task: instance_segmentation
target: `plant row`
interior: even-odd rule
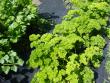
[[[109,22],[110,8],[109,1],[105,0],[70,0],[70,1],[73,5],[69,11],[68,12],[66,16],[64,16],[62,23],[56,25],[52,33],[47,33],[42,35],[36,34],[38,35],[32,34],[29,38],[31,42],[31,48],[33,48],[29,59],[27,63],[30,67],[35,68],[39,68],[39,70],[34,76],[31,82],[32,83],[95,83],[94,77],[94,73],[92,69],[96,69],[100,67],[101,62],[103,59],[103,48],[104,48],[106,44],[105,37],[108,35],[109,38]]]
[[[17,67],[20,66],[22,66],[24,62],[21,58],[18,57],[16,51],[13,50],[11,45],[15,43],[17,43],[17,42],[22,35],[25,34],[26,29],[29,24],[31,20],[35,18],[37,15],[37,10],[35,5],[33,5],[31,0],[1,0],[0,3],[0,70],[1,74],[3,71],[7,75],[10,70],[15,71],[17,71]]]

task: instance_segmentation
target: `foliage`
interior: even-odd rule
[[[17,71],[17,66],[19,66],[19,65],[23,65],[23,61],[21,59],[19,59],[19,57],[17,55],[16,52],[14,52],[12,50],[10,51],[6,54],[1,51],[0,51],[0,65],[1,65],[0,70],[2,70],[5,74],[8,74],[9,71],[12,70],[16,72]],[[0,71],[1,72],[1,71]]]
[[[102,55],[102,51],[99,47],[93,46],[92,46],[88,48],[84,49],[85,48],[84,43],[85,43],[84,39],[83,39],[75,34],[71,34],[65,37],[66,36],[61,36],[50,34],[45,34],[40,38],[39,39],[40,35],[34,35],[34,34],[30,36],[30,40],[34,42],[31,43],[31,47],[36,49],[32,51],[31,56],[29,60],[29,63],[30,67],[34,68],[36,67],[40,67],[40,72],[38,72],[35,76],[35,78],[33,78],[32,83],[35,83],[36,77],[38,78],[36,82],[38,81],[40,83],[45,83],[45,81],[54,82],[54,83],[58,82],[62,82],[70,81],[71,83],[75,81],[76,81],[76,83],[79,81],[80,82],[82,82],[82,78],[84,77],[83,81],[87,81],[84,79],[86,78],[85,74],[81,74],[81,77],[80,74],[80,73],[85,72],[82,70],[86,69],[83,67],[87,67],[88,72],[91,72],[91,75],[93,76],[93,74],[92,70],[90,70],[88,66],[90,66],[90,63],[91,61],[94,66],[95,67],[99,67],[100,63],[100,60]],[[94,77],[89,78],[90,83],[92,81]],[[74,74],[76,78],[72,78],[74,77]],[[83,51],[82,52],[82,53],[79,52]],[[62,72],[61,74],[59,73]],[[79,77],[80,75],[80,78],[77,77]],[[80,80],[77,80],[78,79]]]
[[[110,10],[110,5],[106,2],[102,2],[99,0],[69,0],[74,4],[72,5],[76,5],[76,8],[74,9],[69,10],[66,16],[64,16],[62,23],[55,26],[55,28],[51,34],[47,33],[41,36],[42,35],[38,35],[32,34],[29,38],[31,42],[31,48],[33,48],[29,59],[28,62],[27,62],[30,67],[35,68],[37,67],[40,68],[39,72],[37,72],[31,82],[32,83],[95,83],[94,80],[94,73],[91,68],[91,67],[96,69],[97,68],[99,67],[102,60],[103,50],[104,47],[106,43],[105,39],[103,37],[105,33],[107,35],[106,31],[107,31],[108,24],[107,24],[109,16]]]
[[[18,40],[25,32],[27,25],[29,25],[30,21],[34,18],[36,17],[37,13],[37,11],[36,6],[33,5],[31,0],[0,0],[0,58],[1,56],[0,63],[0,72],[5,72],[7,74],[9,71],[10,70],[16,71],[17,70],[17,66],[19,66],[23,65],[23,62],[17,55],[13,50],[11,47],[12,42],[13,43],[17,43]]]
[[[106,31],[107,35],[107,36],[110,40],[110,27],[108,27]]]
[[[10,0],[12,1],[8,0],[2,0],[4,1],[0,1],[0,6],[1,4],[0,9],[0,22],[2,26],[1,27],[1,31],[0,29],[1,34],[0,34],[2,37],[9,38],[9,42],[10,41],[14,43],[16,43],[18,38],[23,34],[26,28],[26,25],[28,25],[30,20],[35,17],[36,13],[36,8],[35,6],[31,4],[31,0],[27,0],[25,3],[25,0]]]

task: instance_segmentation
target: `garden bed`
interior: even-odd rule
[[[22,58],[24,61],[24,65],[20,67],[19,67],[17,72],[8,72],[10,73],[6,75],[3,73],[0,74],[0,83],[30,83],[30,82],[32,79],[34,75],[38,70],[38,68],[33,69],[29,68],[28,68],[26,63],[29,58],[30,55],[32,50],[34,50],[30,48],[30,46],[29,35],[34,34],[41,34],[48,33],[52,33],[54,28],[56,24],[60,24],[62,21],[63,16],[65,16],[66,15],[68,10],[65,5],[63,1],[64,0],[33,0],[33,3],[39,6],[38,7],[39,16],[42,16],[40,17],[47,20],[51,23],[50,24],[46,24],[41,26],[37,25],[34,25],[33,21],[30,23],[32,23],[31,26],[27,26],[29,27],[33,27],[35,28],[31,28],[26,30],[26,34],[22,36],[18,42],[14,44],[12,44],[12,49],[18,53],[20,58]],[[108,81],[107,73],[105,69],[105,65],[107,61],[106,62],[107,58],[107,54],[110,43],[110,42],[107,37],[106,41],[107,43],[103,50],[103,59],[101,63],[101,66],[97,69],[93,69],[95,68],[91,69],[94,71],[95,78],[95,82],[98,83],[103,83],[105,80],[105,83],[110,83],[109,79]],[[46,30],[43,31],[37,28],[39,27],[43,27],[44,29],[44,27],[48,28],[47,32]],[[43,32],[41,33],[39,32],[41,31]]]

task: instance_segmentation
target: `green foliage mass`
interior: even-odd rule
[[[17,56],[16,52],[15,52],[11,50],[7,53],[0,51],[0,62],[1,66],[0,69],[1,71],[0,72],[5,72],[3,73],[8,74],[9,71],[11,70],[16,72],[17,70],[17,66],[23,65],[23,61]]]
[[[11,47],[12,42],[13,43],[17,43],[18,40],[25,32],[27,25],[29,25],[30,21],[34,18],[35,18],[37,14],[37,10],[35,5],[32,4],[32,0],[0,0],[0,58],[1,56],[0,61],[0,72],[3,72],[7,74],[10,70],[16,71],[17,70],[17,66],[19,66],[23,65],[23,61],[18,57],[16,51],[15,53]]]
[[[66,16],[64,16],[62,23],[55,26],[55,28],[52,33],[47,33],[41,36],[42,35],[38,35],[32,34],[29,38],[31,42],[31,48],[34,48],[31,53],[30,57],[27,63],[28,63],[29,66],[33,68],[40,68],[39,70],[34,76],[31,82],[32,83],[95,83],[94,77],[94,73],[91,68],[99,68],[101,61],[102,61],[103,49],[106,43],[106,42],[103,36],[105,35],[106,37],[107,33],[106,32],[108,28],[108,20],[110,13],[110,7],[109,2],[100,0],[70,0],[72,4],[76,7],[73,7],[74,9],[69,10]]]
[[[29,25],[30,20],[35,17],[36,13],[36,7],[33,5],[31,0],[25,0],[27,1],[23,0],[1,0],[0,3],[0,24],[2,25],[0,30],[0,34],[1,38],[6,38],[10,39],[7,41],[10,41],[14,43],[16,43],[18,38],[23,34],[26,29],[26,25]]]

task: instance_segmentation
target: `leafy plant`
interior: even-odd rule
[[[11,48],[11,44],[13,43],[17,43],[18,39],[24,34],[25,34],[25,31],[30,22],[33,18],[37,17],[37,11],[36,6],[32,4],[32,0],[0,0],[0,58],[1,56],[0,61],[0,72],[3,72],[7,74],[10,70],[16,71],[18,66],[22,66],[23,65],[23,61],[18,57],[16,52]]]
[[[19,57],[17,56],[16,52],[14,52],[11,50],[6,54],[1,51],[0,54],[1,58],[0,58],[0,65],[1,65],[0,70],[2,70],[5,74],[8,74],[9,71],[12,70],[16,72],[17,71],[17,66],[23,65],[23,61],[21,59],[19,59]],[[0,72],[1,72],[1,71]]]
[[[69,10],[66,16],[64,16],[62,23],[55,26],[55,28],[51,34],[49,33],[43,34],[42,36],[38,34],[39,35],[32,34],[29,38],[31,42],[31,48],[33,48],[29,59],[27,63],[28,63],[29,67],[36,68],[40,68],[39,70],[34,76],[31,82],[32,83],[95,83],[94,78],[94,73],[91,68],[95,68],[95,69],[100,67],[100,64],[102,60],[103,51],[104,45],[105,47],[106,42],[103,36],[106,36],[107,34],[106,32],[108,28],[108,24],[107,24],[110,13],[110,6],[106,1],[94,0],[70,0],[72,4],[77,6],[73,9]]]

